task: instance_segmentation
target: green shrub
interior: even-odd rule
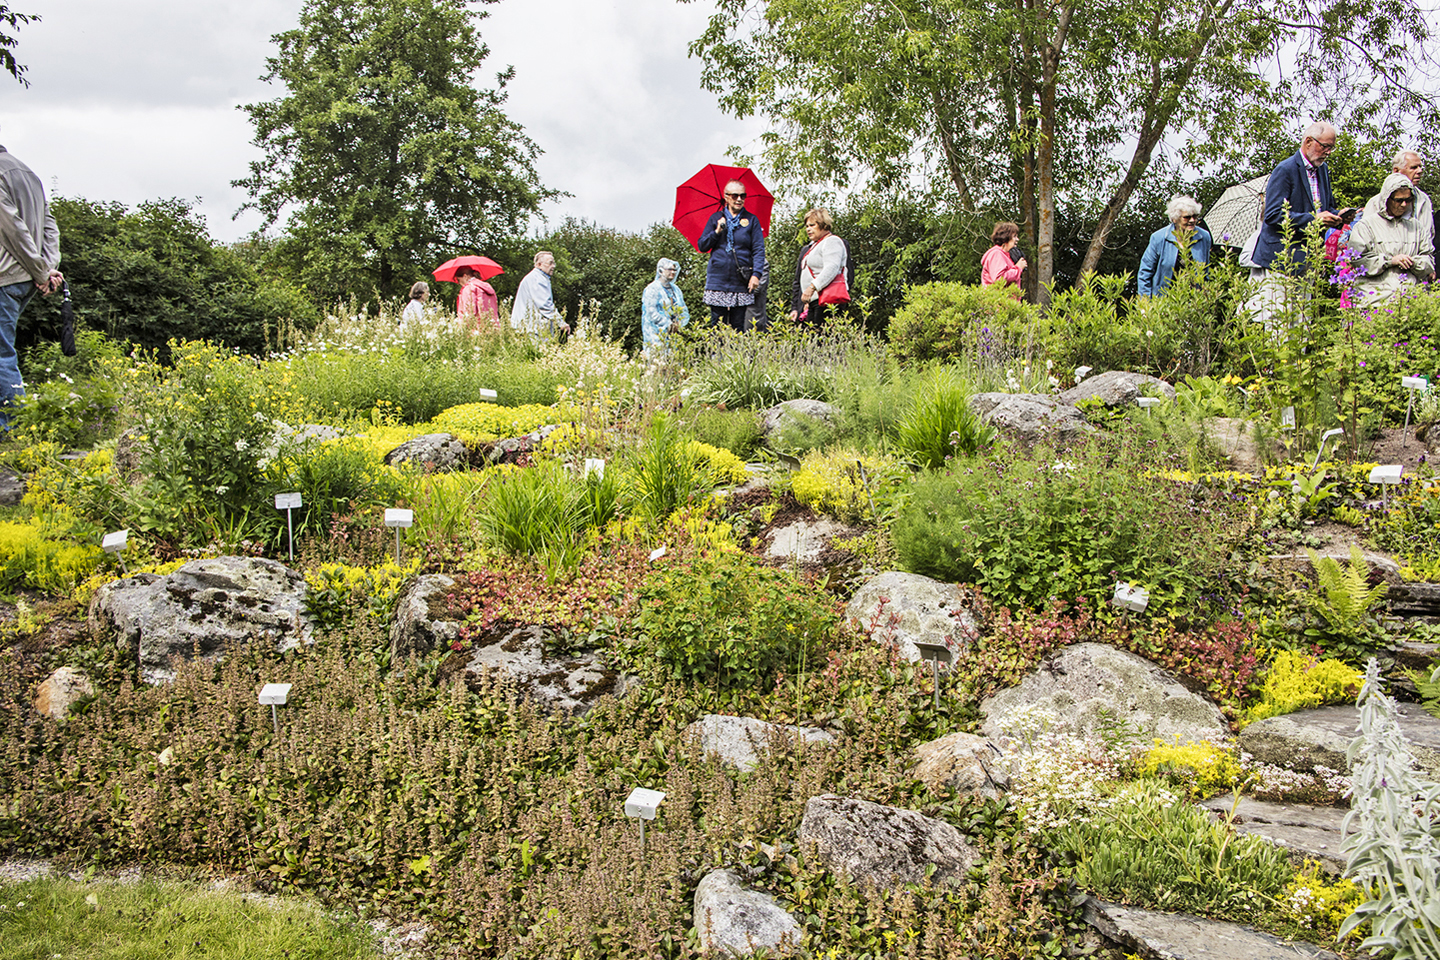
[[[96,545],[59,541],[47,538],[41,529],[29,523],[0,522],[0,586],[9,589],[25,586],[53,593],[67,594],[94,572],[104,558],[104,552]]]
[[[973,456],[993,441],[996,432],[972,410],[968,403],[970,392],[968,385],[948,368],[938,368],[915,387],[908,414],[900,424],[897,442],[899,449],[921,468],[939,469],[955,455]]]
[[[65,357],[55,342],[43,341],[30,350],[25,357],[26,396],[11,416],[11,424],[16,436],[31,442],[53,442],[70,449],[86,449],[114,435],[119,421],[120,392],[116,378],[119,368],[125,363],[122,348],[99,332],[82,328],[76,331],[77,356]]]
[[[715,485],[716,477],[700,445],[686,438],[662,412],[652,417],[648,428],[637,447],[624,458],[624,498],[628,512],[644,522],[656,527],[678,509],[696,502]]]
[[[564,464],[550,459],[527,469],[503,469],[478,500],[477,523],[482,534],[490,543],[511,554],[537,557],[553,572],[573,569],[581,560],[583,538],[590,530],[608,523],[616,513],[617,489],[613,471],[606,471],[603,477],[593,473],[578,479],[571,476]]]
[[[747,410],[728,410],[705,405],[693,405],[681,412],[678,419],[679,426],[697,440],[712,446],[729,450],[744,461],[753,457],[763,441],[763,433],[759,419],[754,412]]]
[[[301,492],[303,505],[295,518],[295,534],[323,534],[329,531],[336,516],[361,513],[373,508],[393,506],[406,485],[401,475],[375,458],[361,443],[345,438],[337,440],[304,444],[270,466],[269,475],[274,492]],[[286,527],[283,514],[275,514],[274,535],[279,537]]]
[[[1188,486],[1147,475],[1147,455],[1119,434],[1098,437],[1065,451],[1062,457],[1040,446],[1028,457],[1008,447],[982,459],[952,462],[945,470],[924,472],[917,478],[893,530],[897,552],[907,570],[945,581],[977,584],[993,604],[1041,608],[1053,597],[1107,603],[1117,580],[1137,583],[1150,589],[1152,609],[1198,602],[1202,594],[1215,592],[1228,554],[1226,529],[1239,505],[1217,498],[1193,499]]]
[[[798,672],[807,668],[830,640],[840,618],[834,601],[783,571],[758,566],[749,557],[729,551],[713,551],[688,560],[662,563],[647,577],[640,590],[637,624],[643,637],[642,646],[672,678],[722,689],[757,689],[771,685],[780,671]]]
[[[888,332],[895,354],[904,362],[964,360],[976,368],[1000,369],[1019,357],[1033,357],[1041,345],[1042,323],[1036,308],[1016,298],[1000,284],[987,287],[945,282],[935,282],[912,287],[906,292],[905,304],[892,318]]]

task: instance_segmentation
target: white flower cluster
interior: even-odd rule
[[[1075,822],[1090,822],[1095,815],[1113,805],[1120,760],[1098,737],[1078,735],[1068,722],[1043,705],[1034,704],[1018,707],[998,719],[1009,740],[1002,762],[1010,775],[1011,789],[1026,821],[1026,829],[1033,833]]]

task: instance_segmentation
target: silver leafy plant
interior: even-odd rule
[[[1342,849],[1348,854],[1346,873],[1366,891],[1367,900],[1347,918],[1338,930],[1341,940],[1367,920],[1372,926],[1360,949],[1390,951],[1396,960],[1440,960],[1440,802],[1440,785],[1412,771],[1410,748],[1399,727],[1395,702],[1383,693],[1377,661],[1371,658],[1359,698],[1360,732],[1347,751],[1352,768],[1352,809],[1345,822],[1346,838]]]

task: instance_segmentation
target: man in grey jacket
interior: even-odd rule
[[[59,271],[59,234],[40,180],[33,171],[0,146],[0,430],[9,430],[8,408],[24,391],[15,344],[19,315],[37,290],[47,295],[60,288],[64,278]]]

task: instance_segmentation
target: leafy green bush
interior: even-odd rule
[[[1021,356],[1032,356],[1040,347],[1042,324],[1036,308],[1017,299],[1001,285],[982,287],[957,283],[935,282],[912,287],[906,292],[905,304],[890,321],[889,336],[896,355],[904,362],[963,360],[978,368],[1001,368]]]
[[[639,592],[638,627],[643,636],[642,647],[673,678],[721,689],[766,687],[783,671],[799,672],[807,668],[829,640],[840,619],[836,603],[786,572],[758,566],[744,555],[728,551],[715,551],[685,560],[660,564],[646,579]]]
[[[26,396],[11,416],[12,431],[27,442],[53,442],[70,449],[85,449],[114,435],[119,419],[120,394],[117,381],[118,367],[125,363],[122,348],[97,331],[80,329],[76,331],[77,356],[65,357],[56,342],[43,341],[27,352],[25,359]]]
[[[749,410],[728,410],[706,405],[693,405],[684,409],[678,416],[677,424],[697,440],[715,447],[727,449],[742,459],[749,460],[760,447],[763,437],[761,425],[755,413]]]
[[[912,484],[909,500],[893,527],[896,549],[906,569],[945,581],[976,583],[994,605],[1045,607],[1051,597],[1107,602],[1117,580],[1141,584],[1151,591],[1151,609],[1198,603],[1202,594],[1215,592],[1228,554],[1226,528],[1238,506],[1220,498],[1194,499],[1188,486],[1147,476],[1147,456],[1121,435],[1106,435],[1067,450],[1062,456],[1040,446],[1029,457],[1009,447],[975,461],[953,461],[946,470],[924,472]]]
[[[954,456],[973,456],[993,441],[996,432],[969,407],[970,389],[950,368],[938,368],[916,386],[908,413],[900,425],[897,443],[900,450],[922,468],[938,469]]]
[[[298,492],[302,494],[302,507],[295,517],[295,535],[322,534],[329,530],[335,517],[394,505],[406,483],[396,470],[383,464],[359,443],[346,438],[299,444],[269,466],[268,475],[273,492]],[[283,515],[275,514],[272,532],[277,538],[286,527]]]

